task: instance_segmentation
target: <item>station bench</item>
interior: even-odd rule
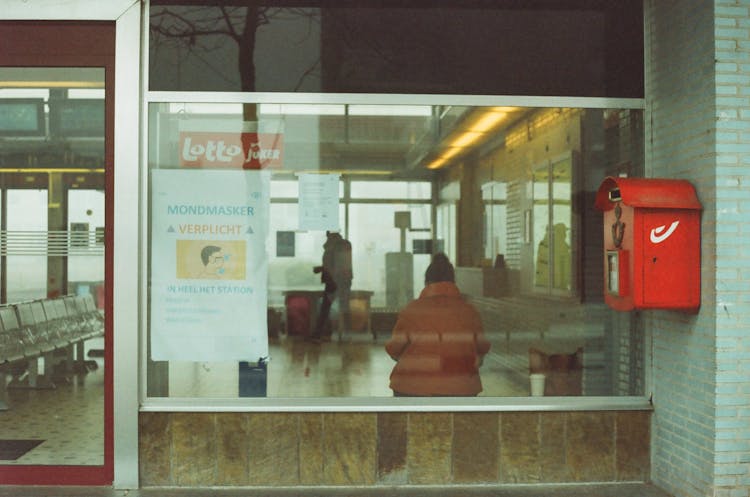
[[[71,373],[84,373],[97,367],[96,362],[86,360],[84,354],[84,344],[88,339],[104,336],[104,318],[102,312],[96,307],[92,294],[82,295],[71,295],[50,299],[43,299],[0,305],[0,388],[4,397],[6,388],[55,388],[54,377],[55,367],[62,366],[62,378]],[[44,358],[44,372],[40,375],[38,371],[38,360]],[[8,408],[0,399],[0,410]],[[7,382],[7,375],[11,375],[11,382]]]

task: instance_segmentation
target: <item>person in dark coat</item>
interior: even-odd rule
[[[352,265],[352,252],[351,243],[336,232],[326,231],[327,238],[323,248],[322,265],[314,267],[313,272],[321,274],[321,281],[324,285],[324,293],[313,333],[311,339],[317,342],[326,336],[331,335],[326,330],[333,301],[338,299],[339,308],[340,324],[346,330],[350,329],[351,317],[349,305],[352,280],[353,276]]]

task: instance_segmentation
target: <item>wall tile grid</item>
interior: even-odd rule
[[[331,485],[335,486],[420,485],[649,481],[649,412],[641,411],[612,412],[532,413],[527,412],[425,413],[140,413],[140,485],[144,487],[165,486],[242,486]]]
[[[493,330],[502,334],[508,345],[519,336],[539,345],[546,339],[569,337],[584,348],[583,394],[587,396],[612,396],[643,395],[644,374],[643,359],[644,340],[642,331],[638,327],[640,323],[636,321],[631,324],[631,314],[613,312],[603,303],[578,305],[550,300],[535,301],[527,298],[506,298],[502,299],[471,297],[472,304],[479,310],[485,330]],[[574,347],[567,349],[569,353],[574,351]],[[611,347],[608,342],[615,342]]]
[[[644,312],[645,327],[653,342],[650,363],[654,398],[652,476],[656,484],[678,497],[689,496],[748,497],[750,493],[750,348],[747,331],[750,314],[750,269],[750,198],[747,188],[750,180],[750,5],[746,1],[693,2],[688,0],[664,2],[652,0],[645,3],[647,130],[647,176],[689,179],[695,186],[704,208],[702,216],[702,307],[695,316],[660,311]]]
[[[716,354],[714,486],[721,497],[750,497],[750,343],[748,331],[750,320],[750,196],[748,188],[750,184],[750,2],[716,1],[714,8],[716,107],[715,113],[716,125],[715,243],[716,291]]]

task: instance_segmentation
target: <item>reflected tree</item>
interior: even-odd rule
[[[190,57],[195,57],[204,65],[215,70],[214,76],[220,76],[226,80],[230,77],[219,67],[228,43],[236,45],[236,66],[239,77],[239,90],[245,92],[256,92],[256,70],[255,57],[259,30],[273,22],[305,20],[307,24],[307,32],[303,34],[298,43],[310,43],[315,24],[320,24],[320,15],[317,9],[266,7],[255,1],[236,2],[230,6],[153,6],[150,15],[150,34],[152,54],[162,51],[179,58],[176,63],[180,64]],[[295,92],[306,78],[320,69],[320,56],[299,75]],[[256,113],[255,105],[245,105],[245,120],[255,120]]]

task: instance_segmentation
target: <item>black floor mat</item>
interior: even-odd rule
[[[45,440],[0,440],[0,460],[16,460],[43,442]]]

